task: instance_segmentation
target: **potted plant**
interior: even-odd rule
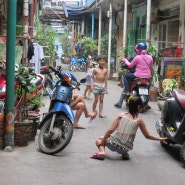
[[[32,130],[33,125],[33,121],[29,119],[29,111],[36,107],[40,106],[41,97],[39,96],[29,96],[32,92],[36,91],[37,88],[32,82],[33,79],[36,78],[36,74],[35,74],[33,69],[31,68],[25,68],[20,66],[17,73],[15,77],[15,90],[16,94],[15,99],[15,136],[14,134],[15,141],[15,145],[22,146],[26,146],[30,137]]]
[[[160,78],[159,72],[160,74],[161,65],[161,61],[162,55],[154,45],[150,44],[149,45],[149,46],[147,50],[148,54],[152,56],[154,64],[154,69],[152,71],[152,81],[154,86],[154,82],[160,81],[159,76]]]
[[[177,80],[179,87],[179,89],[185,90],[185,77],[183,73],[182,76]]]
[[[152,56],[154,64],[154,66],[151,72],[152,74],[152,83],[150,89],[150,100],[153,101],[157,101],[158,93],[158,91],[162,92],[162,80],[161,82],[160,77],[161,61],[162,55],[154,45],[150,44],[149,45],[149,46],[147,50],[148,54]],[[157,82],[159,83],[156,88],[155,84]]]

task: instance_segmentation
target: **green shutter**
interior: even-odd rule
[[[136,30],[131,30],[128,34],[128,43],[129,55],[132,56],[134,55],[134,50],[133,49],[135,44],[136,36]]]
[[[141,28],[137,29],[137,40],[136,38],[137,42],[138,43],[147,41],[146,40],[146,26],[145,28]]]

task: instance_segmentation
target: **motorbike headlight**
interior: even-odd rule
[[[163,125],[161,120],[158,120],[155,125],[157,133],[159,134],[163,131],[162,130]]]
[[[0,94],[4,94],[6,91],[6,86],[2,87],[0,87]]]
[[[78,84],[76,81],[72,80],[71,80],[70,84],[75,87],[79,85]]]

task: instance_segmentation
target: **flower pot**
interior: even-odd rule
[[[29,140],[34,140],[37,133],[37,130],[39,122],[40,117],[40,113],[39,113],[36,111],[28,111],[28,117],[29,121],[33,122],[32,123],[32,126],[30,134],[30,136]]]
[[[31,131],[33,122],[15,122],[14,125],[14,142],[15,146],[27,146],[28,144],[28,143],[30,136]]]
[[[0,122],[0,150],[4,149],[3,148],[4,132],[4,122],[2,119]]]
[[[150,101],[155,102],[153,101],[157,101],[158,93],[158,88],[156,87],[150,87],[149,95],[150,97]]]
[[[31,132],[30,130],[29,140],[34,140],[37,133],[38,122],[35,120],[33,120],[32,123]]]

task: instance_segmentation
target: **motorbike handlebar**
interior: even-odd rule
[[[59,75],[59,70],[61,70],[61,68],[58,69],[58,70],[51,66],[49,66],[50,69],[54,72],[55,72],[56,75],[58,73]],[[80,90],[79,85],[81,83],[77,82],[78,83],[77,88],[79,90]],[[72,88],[76,88],[76,84],[75,86]],[[58,82],[59,82],[59,81],[58,80]],[[72,86],[73,86],[73,85],[72,84]]]
[[[57,73],[58,72],[54,67],[50,66],[49,67],[53,72]]]
[[[120,61],[121,68],[124,69],[128,69],[128,66],[124,63],[126,62]]]

